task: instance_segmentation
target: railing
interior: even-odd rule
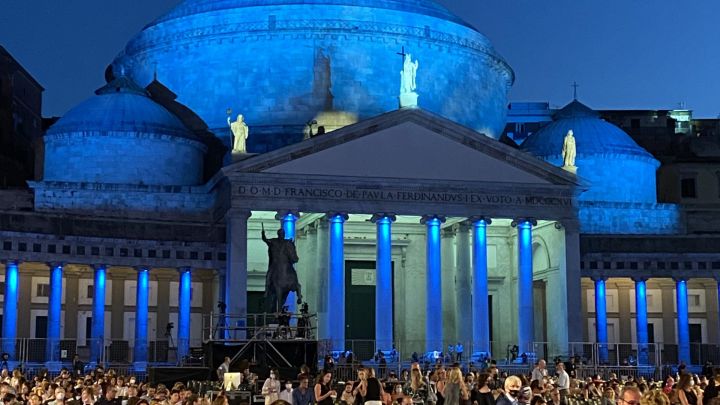
[[[261,338],[268,340],[315,340],[317,335],[316,322],[316,314],[300,313],[269,313],[238,315],[219,313],[211,313],[203,316],[203,329],[202,336],[205,341],[223,341],[230,342]]]
[[[40,338],[19,338],[17,339],[0,339],[0,345],[8,356],[5,361],[0,360],[2,366],[6,360],[8,367],[22,366],[28,370],[49,367],[51,371],[65,367],[72,370],[75,354],[88,368],[98,364],[116,369],[132,369],[135,361],[135,339],[126,340],[120,339],[63,339],[51,341]],[[177,358],[177,342],[172,338],[151,340],[147,341],[147,365],[205,365],[205,360],[202,348],[202,341],[198,339],[189,339],[190,351],[185,358]]]

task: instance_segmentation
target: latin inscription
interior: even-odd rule
[[[296,199],[314,199],[337,200],[414,202],[435,202],[465,204],[507,205],[534,206],[572,206],[572,199],[567,197],[527,196],[519,196],[483,193],[443,192],[412,191],[350,189],[319,187],[301,187],[253,186],[237,186],[237,195],[245,197]]]

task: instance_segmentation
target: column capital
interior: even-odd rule
[[[232,219],[248,219],[252,216],[252,212],[250,210],[235,208],[231,208],[226,211],[225,215],[225,219],[226,221]]]
[[[58,267],[62,267],[61,268],[65,267],[66,263],[61,261],[54,261],[50,262],[47,262],[48,267],[49,265],[50,270],[54,269]]]
[[[178,273],[183,274],[183,273],[192,272],[192,267],[188,266],[182,266],[177,268]]]
[[[295,219],[299,219],[301,215],[299,211],[297,210],[278,210],[275,216],[276,221],[277,220],[282,220],[288,215],[293,215]]]
[[[446,222],[446,217],[441,215],[430,214],[428,215],[423,215],[421,218],[420,223],[422,224],[426,224],[431,221],[436,220],[442,223]]]
[[[607,281],[608,277],[606,274],[600,273],[594,273],[590,275],[590,277],[593,282],[602,281]]]
[[[511,224],[512,227],[516,227],[521,224],[524,223],[528,223],[533,226],[537,226],[537,220],[533,218],[519,218],[512,221]]]
[[[468,220],[464,220],[452,225],[453,230],[456,232],[464,232],[468,233],[472,229],[473,223]]]
[[[343,223],[349,219],[349,215],[347,213],[343,212],[329,212],[326,214],[326,218],[330,221],[339,217],[341,218]]]
[[[103,264],[94,264],[90,266],[94,271],[103,270],[107,271],[108,267],[107,265]]]
[[[137,266],[133,266],[134,269],[138,272],[145,271],[149,271],[151,270],[150,266],[143,265],[139,265]]]
[[[484,222],[485,225],[491,225],[493,220],[489,217],[483,216],[472,216],[467,219],[473,224],[473,225],[479,222]]]
[[[8,259],[4,260],[1,260],[0,263],[1,263],[6,266],[13,265],[19,266],[19,265],[21,261],[17,259]]]
[[[639,275],[635,275],[631,276],[631,278],[635,283],[642,282],[646,282],[650,277],[647,275],[641,274]]]
[[[381,220],[386,218],[390,220],[390,222],[395,222],[397,218],[395,213],[374,213],[370,219],[370,222],[375,223],[376,223]]]

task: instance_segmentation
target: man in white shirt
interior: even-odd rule
[[[556,384],[559,391],[562,402],[565,402],[569,391],[570,385],[570,379],[569,375],[565,370],[564,363],[560,362],[556,365],[557,379]]]
[[[536,380],[540,382],[542,386],[543,378],[547,376],[547,372],[545,368],[546,364],[545,360],[541,359],[537,362],[537,366],[533,369],[531,378],[531,382]]]
[[[218,377],[219,381],[223,382],[225,373],[229,372],[230,363],[231,359],[229,357],[225,357],[224,362],[218,367],[217,372]]]
[[[293,390],[292,383],[289,379],[285,384],[285,389],[280,392],[279,397],[280,400],[283,400],[291,404],[293,403]]]

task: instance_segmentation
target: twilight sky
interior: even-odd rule
[[[579,99],[595,109],[677,109],[681,102],[694,111],[696,117],[710,118],[720,116],[720,30],[719,25],[720,1],[716,0],[532,0],[437,0],[483,32],[514,68],[517,78],[510,95],[510,101],[547,101],[559,107],[571,100],[573,80],[579,82]],[[9,50],[45,88],[43,112],[46,116],[63,114],[103,84],[103,70],[129,39],[147,23],[179,3],[179,0],[3,0],[0,9],[0,44]]]

